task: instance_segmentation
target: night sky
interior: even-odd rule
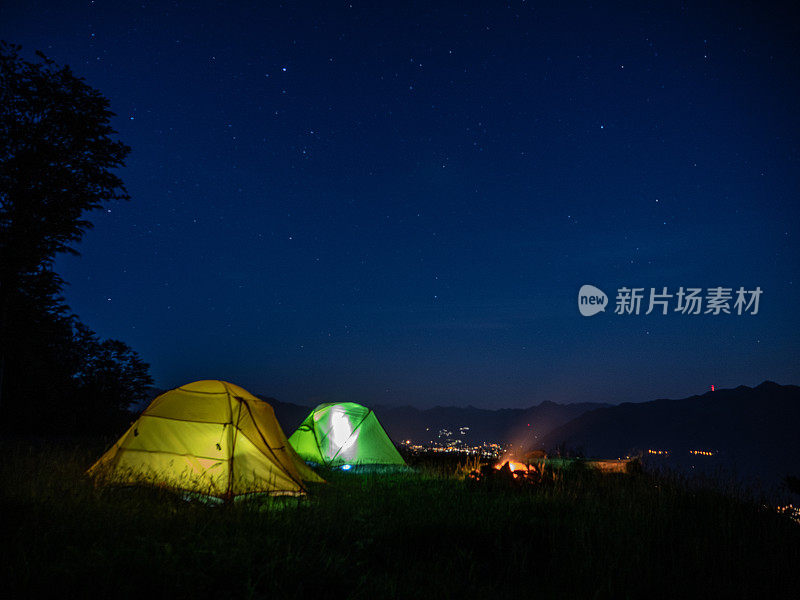
[[[260,2],[25,2],[5,2],[0,13],[0,37],[67,65],[110,99],[119,138],[133,148],[121,176],[132,198],[90,215],[96,226],[79,246],[80,257],[60,257],[55,268],[69,283],[65,301],[98,335],[125,340],[150,363],[157,386],[167,388],[202,378],[226,379],[253,391],[296,403],[349,400],[375,405],[522,407],[544,401],[640,401],[762,382],[800,383],[799,105],[800,35],[797,16],[770,5],[722,3],[711,10],[688,2],[563,8],[562,3]],[[758,314],[685,314],[645,313],[650,287],[675,293],[681,287],[762,289]],[[609,309],[589,318],[578,312],[578,289],[592,283],[609,295]],[[641,314],[614,314],[616,291],[623,286],[646,288]]]

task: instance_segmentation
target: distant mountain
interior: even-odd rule
[[[420,409],[408,406],[400,407],[375,406],[373,409],[389,435],[396,441],[409,439],[414,442],[444,441],[448,436],[453,439],[461,439],[466,442],[492,442],[530,445],[554,428],[564,424],[587,411],[608,405],[597,403],[586,403],[562,405],[546,401],[538,405],[524,409],[507,409],[491,410],[472,407],[436,407],[429,409]]]
[[[543,446],[550,449],[562,446],[592,457],[616,457],[639,452],[652,459],[661,460],[670,465],[692,468],[724,467],[748,478],[756,477],[774,482],[788,474],[800,474],[800,387],[766,381],[755,388],[743,386],[711,392],[679,400],[663,399],[639,403],[627,403],[592,410],[549,432],[542,440]],[[670,455],[651,455],[648,450],[668,451]],[[689,453],[693,451],[713,452],[713,456]]]
[[[409,406],[399,407],[372,406],[379,420],[394,441],[409,440],[416,442],[445,441],[449,437],[444,433],[440,437],[438,432],[450,432],[450,439],[460,439],[466,442],[483,442],[512,443],[524,446],[532,445],[554,428],[562,425],[587,411],[609,405],[598,403],[583,403],[562,405],[547,401],[526,409],[507,409],[491,410],[472,407],[437,407],[429,409],[420,409]],[[284,431],[290,435],[314,407],[281,402],[273,398],[258,396],[271,404]]]

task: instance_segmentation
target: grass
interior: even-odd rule
[[[800,585],[800,526],[754,502],[668,477],[599,475],[587,470],[563,471],[552,484],[529,490],[470,488],[464,484],[458,465],[425,467],[412,473],[368,474],[328,473],[329,484],[321,486],[307,502],[244,502],[221,506],[185,501],[170,492],[151,489],[94,488],[82,475],[102,447],[6,442],[2,444],[2,582],[11,598],[57,593],[65,597],[280,598],[340,597],[363,598],[497,598],[525,596],[543,598],[657,598],[661,597],[794,598]]]

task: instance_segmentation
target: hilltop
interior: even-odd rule
[[[726,468],[746,477],[772,481],[800,472],[800,387],[766,381],[755,387],[740,386],[675,400],[665,399],[603,407],[586,412],[548,433],[541,441],[541,446],[549,449],[561,447],[581,452],[587,456],[614,457],[643,452],[644,456],[659,460],[671,466],[701,469]],[[710,455],[690,454],[691,451],[710,452]],[[650,450],[668,453],[659,455],[649,454]]]

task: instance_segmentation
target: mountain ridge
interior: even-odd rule
[[[767,380],[754,387],[741,386],[713,391],[680,399],[660,399],[638,403],[624,403],[588,411],[552,430],[541,441],[540,446],[551,451],[560,448],[593,457],[615,457],[642,453],[645,458],[665,466],[709,471],[719,469],[735,472],[744,477],[775,481],[788,474],[800,472],[800,386],[783,385]],[[695,451],[711,453],[696,455]]]

